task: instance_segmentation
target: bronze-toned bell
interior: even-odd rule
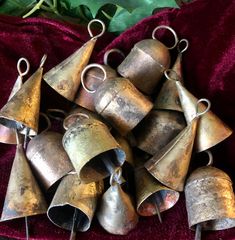
[[[158,84],[163,74],[164,70],[169,68],[171,59],[170,60],[170,56],[169,49],[173,49],[178,43],[178,38],[174,30],[168,26],[162,25],[155,28],[152,33],[152,39],[146,39],[139,42],[135,44],[131,51],[124,60],[118,67],[118,73],[125,78],[129,79],[139,90],[148,95],[152,94],[154,90]],[[172,47],[167,47],[162,43],[155,38],[155,33],[160,29],[166,29],[172,32],[175,42]]]
[[[39,67],[35,73],[25,82],[19,90],[3,107],[0,112],[0,124],[4,125],[4,126],[17,129],[22,134],[36,135],[38,130],[38,123],[40,104],[41,86],[41,82],[43,69],[43,65],[46,59],[46,55],[44,55],[42,59]]]
[[[192,173],[187,180],[185,188],[186,208],[187,208],[189,228],[193,229],[197,228],[197,234],[195,235],[200,235],[200,230],[221,230],[230,228],[235,226],[235,198],[232,186],[232,182],[230,178],[226,173],[219,169],[211,166],[212,162],[212,157],[209,151],[210,161],[207,166],[201,167],[192,172]],[[201,238],[194,238],[198,240]]]
[[[195,141],[195,151],[200,152],[210,148],[224,140],[232,134],[232,130],[224,123],[211,111],[210,111],[203,115],[200,119],[198,123],[198,128]],[[191,122],[191,120],[195,117],[196,113],[195,107],[194,107],[198,100],[186,89],[182,85],[179,81],[176,81],[177,86],[181,103],[187,123]],[[199,110],[201,111],[206,108],[202,103],[200,103]]]
[[[56,225],[60,227],[74,232],[79,231],[87,231],[90,227],[95,211],[98,199],[98,197],[102,194],[103,190],[103,182],[94,182],[86,184],[82,183],[78,178],[77,174],[75,172],[69,174],[63,178],[59,186],[49,207],[47,213],[49,219]]]
[[[181,132],[185,128],[186,124],[184,117],[182,113],[177,111],[161,110],[157,110],[153,109],[143,121],[134,129],[133,133],[135,137],[137,146],[140,149],[152,155],[156,154]]]
[[[46,82],[56,91],[61,95],[67,99],[71,101],[75,101],[77,91],[80,85],[81,73],[83,69],[88,63],[94,47],[97,39],[102,36],[105,31],[105,26],[103,22],[97,19],[94,19],[89,22],[88,27],[88,31],[91,39],[79,49],[59,64],[47,72],[43,77]],[[100,34],[94,36],[91,30],[91,25],[95,22],[101,23],[102,29]]]
[[[78,175],[80,179],[84,182],[89,182],[98,181],[110,175],[119,167],[124,163],[126,157],[124,152],[116,141],[111,135],[107,126],[103,123],[94,119],[91,119],[81,116],[75,123],[71,125],[64,135],[63,140],[63,145]]]
[[[45,201],[42,193],[32,173],[25,155],[22,144],[17,139],[18,143],[16,148],[16,152],[11,171],[9,180],[5,199],[2,213],[1,217],[1,221],[4,221],[19,218],[40,214],[46,213],[47,209],[47,205]]]
[[[94,69],[91,64],[90,66],[89,64],[90,68],[86,73],[85,80],[85,82],[82,82],[82,86],[84,86],[88,89],[92,91],[91,92],[84,89],[84,87],[81,87],[78,92],[75,101],[75,103],[81,106],[90,110],[91,111],[95,111],[94,100],[94,95],[92,92],[93,89],[97,89],[100,84],[105,80],[112,79],[118,77],[117,72],[112,68],[108,65],[108,55],[113,52],[116,52],[120,54],[123,54],[120,50],[116,49],[111,49],[104,54],[104,65],[102,65],[102,66],[106,73],[106,78],[104,78],[104,74],[102,70],[101,69],[96,67]]]
[[[150,159],[145,163],[146,169],[159,181],[164,185],[174,190],[179,191],[183,191],[184,187],[185,179],[188,172],[188,168],[190,163],[193,147],[197,129],[199,118],[208,112],[210,108],[210,104],[209,100],[205,99],[200,99],[196,105],[196,114],[194,118],[185,129],[180,132],[173,140],[162,149]],[[203,111],[199,113],[199,106],[201,102],[205,102],[208,104],[207,108]]]
[[[23,77],[23,76],[27,75],[30,67],[30,65],[27,59],[25,58],[20,58],[17,63],[18,76],[12,90],[8,99],[8,101],[10,100],[21,87],[23,83],[22,81]],[[0,141],[1,143],[12,144],[16,144],[17,142],[15,130],[11,128],[5,127],[5,126],[0,124]],[[25,71],[22,71],[22,66],[21,66],[23,62],[26,64],[26,68]]]
[[[128,194],[123,191],[117,179],[121,178],[121,169],[120,169],[112,175],[110,179],[110,185],[111,185],[102,197],[97,213],[97,218],[100,224],[104,229],[110,233],[118,235],[125,235],[129,233],[133,229],[134,229],[138,222],[138,216],[135,211],[132,201]],[[113,175],[118,175],[116,177]]]

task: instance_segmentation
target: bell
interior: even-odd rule
[[[75,101],[77,91],[80,85],[81,73],[83,69],[88,63],[94,47],[97,39],[102,36],[105,30],[105,26],[103,22],[97,19],[94,19],[89,22],[88,27],[88,31],[90,35],[91,39],[79,49],[70,56],[63,61],[61,63],[54,67],[43,76],[44,80],[56,91],[61,95],[67,99],[71,101]],[[91,30],[91,25],[95,22],[99,22],[102,26],[102,30],[100,34],[94,36]]]
[[[19,218],[40,214],[46,213],[47,209],[47,205],[37,183],[33,175],[32,174],[24,152],[22,144],[18,142],[16,149],[16,152],[11,171],[10,176],[2,213],[1,217],[1,221],[4,221]]]
[[[40,65],[38,69],[23,85],[20,89],[3,107],[0,112],[0,124],[10,128],[18,129],[20,133],[25,134],[29,131],[29,135],[36,135],[38,130],[38,121],[40,105],[40,98],[41,82],[43,69],[43,65],[46,59],[46,55],[45,54],[41,60]]]
[[[10,100],[21,87],[23,83],[22,84],[22,80],[23,76],[27,75],[30,67],[30,65],[27,59],[25,58],[20,58],[17,63],[18,76],[12,90],[8,99],[8,101]],[[0,124],[0,141],[1,143],[12,144],[16,144],[17,142],[15,131],[14,129],[6,127],[5,126]],[[25,62],[26,66],[26,67],[25,71],[22,71],[22,62]]]
[[[155,110],[151,110],[147,117],[134,129],[133,133],[135,137],[137,146],[140,149],[152,155],[156,154],[181,132],[185,127],[186,125],[184,117],[182,113],[177,111],[161,110],[157,110],[153,109]]]
[[[94,182],[86,184],[82,183],[78,178],[77,173],[70,173],[63,178],[58,188],[48,209],[47,214],[51,222],[60,227],[74,232],[79,231],[83,232],[89,229],[93,218],[97,203],[98,197],[102,194],[103,190],[103,182]]]
[[[98,67],[93,68],[91,63],[89,70],[86,73],[85,79],[84,77],[85,82],[82,81],[82,86],[85,86],[81,88],[80,88],[77,94],[77,96],[75,100],[75,103],[91,111],[95,111],[93,89],[97,89],[100,84],[105,80],[112,79],[118,77],[117,72],[112,68],[108,65],[108,57],[110,53],[115,52],[120,53],[118,54],[123,54],[120,50],[116,49],[111,49],[104,54],[104,64],[101,69]],[[104,74],[102,69],[104,69],[106,74],[106,78],[104,78]]]
[[[135,211],[132,201],[128,194],[123,191],[119,183],[115,179],[121,178],[121,169],[120,169],[112,175],[110,179],[110,185],[111,185],[102,197],[97,213],[97,218],[101,226],[108,232],[117,235],[125,235],[129,233],[133,229],[134,229],[138,222],[138,216]],[[118,177],[114,177],[117,173]]]
[[[69,172],[73,170],[73,167],[66,152],[65,151],[62,144],[62,139],[63,135],[59,133],[51,131],[44,131],[30,140],[26,151],[26,155],[33,170],[38,179],[42,184],[45,190],[48,191],[64,176]]]
[[[232,186],[232,182],[230,178],[226,173],[219,169],[211,166],[212,162],[212,156],[210,152],[206,152],[209,154],[210,158],[209,164],[207,166],[201,167],[192,172],[192,173],[187,180],[185,188],[186,208],[187,208],[189,228],[193,229],[197,228],[197,234],[200,235],[200,230],[221,230],[231,228],[235,226],[235,198]]]
[[[194,147],[195,151],[200,152],[210,148],[224,140],[232,134],[232,130],[224,123],[211,111],[210,111],[203,115],[200,119],[198,123],[198,128],[195,141],[195,145]],[[179,81],[176,81],[177,86],[181,103],[187,123],[189,123],[195,116],[196,112],[195,105],[198,100],[188,91],[185,89]],[[205,106],[201,103],[199,107],[199,111],[205,109]]]
[[[99,121],[85,117],[81,117],[73,124],[69,128],[64,135],[62,142],[65,149],[78,175],[80,180],[87,183],[101,180],[110,175],[119,167],[124,163],[126,157],[124,152],[110,133],[106,125]]]
[[[151,95],[158,84],[163,74],[164,70],[169,68],[171,59],[170,60],[170,56],[169,49],[173,49],[178,43],[178,38],[174,30],[168,26],[162,25],[155,28],[152,33],[152,39],[146,39],[139,42],[135,44],[131,51],[124,60],[117,68],[119,74],[125,78],[129,79],[139,90],[148,95]],[[167,47],[162,43],[155,38],[155,33],[160,29],[167,29],[173,34],[175,41],[174,45],[171,47]]]

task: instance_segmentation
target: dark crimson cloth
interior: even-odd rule
[[[135,43],[143,39],[150,38],[152,30],[158,25],[163,24],[169,25],[175,29],[180,38],[188,38],[190,45],[188,50],[183,56],[183,70],[186,87],[199,98],[204,97],[209,98],[212,103],[212,110],[232,128],[235,129],[235,26],[235,1],[221,0],[197,0],[179,9],[167,9],[143,20],[116,38],[112,34],[107,34],[98,40],[93,54],[92,61],[102,62],[103,52],[108,49],[116,47],[128,53]],[[66,24],[51,20],[38,18],[23,19],[14,17],[0,16],[0,107],[4,106],[17,75],[16,65],[17,59],[24,56],[31,62],[31,73],[35,71],[43,54],[47,53],[48,57],[45,66],[45,71],[50,69],[72,53],[90,38],[85,27]],[[97,239],[107,240],[116,239],[122,239],[131,240],[136,239],[187,240],[194,239],[194,233],[188,227],[184,196],[182,193],[179,203],[171,209],[162,214],[163,224],[159,224],[157,217],[141,218],[136,229],[126,236],[122,237],[109,234],[103,230],[95,219],[89,231],[77,234],[78,239],[92,240]],[[44,214],[42,216],[29,217],[30,235],[32,239],[68,239],[70,233],[53,225]],[[235,162],[235,138],[233,134],[230,138],[212,149],[216,166],[226,171],[234,180]],[[15,151],[15,146],[0,144],[0,209],[2,209],[11,167]],[[25,238],[24,219],[0,223],[0,235],[21,239]],[[43,83],[42,90],[42,110],[48,107],[69,107],[68,101],[61,103],[63,99],[56,94]],[[217,239],[230,240],[235,239],[235,229],[213,232],[204,232],[202,239],[213,240]],[[167,36],[164,32],[158,37],[162,42],[167,43]],[[172,51],[172,57],[176,52]]]

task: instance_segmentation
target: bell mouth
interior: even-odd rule
[[[62,228],[67,230],[71,230],[72,229],[74,216],[75,207],[72,206],[68,204],[63,204],[65,205],[61,205],[50,207],[48,210],[47,215],[50,220],[56,225]],[[83,232],[86,231],[89,229],[91,222],[87,215],[79,209],[77,207],[76,209],[78,212],[78,217],[76,226],[75,230]]]
[[[140,215],[143,216],[152,216],[158,214],[158,208],[160,212],[166,211],[175,205],[179,199],[180,194],[176,191],[172,190],[161,190],[152,194],[143,201],[139,206],[137,210]]]
[[[124,164],[126,158],[126,154],[125,153],[122,149],[116,148],[104,152],[94,157],[88,162],[84,165],[80,172],[80,179],[84,182],[95,182],[103,179],[109,176],[114,172],[121,166]]]

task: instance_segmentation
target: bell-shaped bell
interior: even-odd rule
[[[118,49],[109,49],[104,55],[104,65],[102,65],[101,64],[102,68],[97,67],[99,65],[95,65],[96,67],[92,67],[92,63],[89,69],[86,73],[84,79],[85,82],[82,82],[82,86],[85,86],[80,88],[77,94],[77,96],[75,100],[75,103],[81,106],[90,110],[91,111],[95,111],[94,100],[94,95],[92,91],[95,89],[97,89],[100,84],[104,81],[118,77],[117,72],[112,68],[108,65],[108,57],[111,53],[116,52],[122,55],[124,54]],[[106,78],[104,78],[104,74],[106,74]],[[103,73],[103,68],[105,71],[105,73]]]
[[[98,181],[110,175],[119,167],[124,163],[126,157],[124,152],[116,141],[111,135],[107,126],[103,123],[94,119],[90,119],[83,116],[81,116],[75,123],[70,126],[64,135],[63,140],[63,145],[78,175],[80,179],[84,182],[89,182]]]
[[[185,187],[186,208],[187,208],[189,228],[194,229],[198,226],[200,226],[201,230],[221,230],[230,228],[235,226],[235,197],[232,186],[232,182],[230,178],[226,173],[219,169],[211,166],[210,165],[212,161],[210,161],[209,165],[199,168],[192,172],[187,181]]]
[[[147,117],[143,119],[138,126],[134,129],[133,133],[135,137],[137,146],[140,149],[152,155],[156,154],[181,132],[185,128],[186,124],[183,114],[181,112],[168,110],[158,110],[152,109]]]
[[[86,184],[82,183],[78,178],[77,173],[70,173],[63,178],[58,188],[48,209],[47,214],[49,219],[56,225],[62,228],[73,231],[79,231],[83,232],[89,229],[94,215],[98,199],[98,197],[102,194],[103,190],[103,182],[94,182]]]
[[[94,47],[98,37],[102,36],[105,30],[105,26],[103,22],[97,19],[94,19],[89,22],[88,27],[88,31],[91,37],[91,39],[80,48],[76,51],[70,56],[47,72],[43,77],[46,82],[56,91],[61,95],[67,99],[71,101],[75,101],[76,94],[80,84],[81,73],[83,69],[88,63]],[[93,34],[91,31],[91,26],[94,22],[98,22],[102,25],[102,29],[101,33],[95,36]]]
[[[117,181],[118,177],[114,181],[114,176],[116,172],[110,178],[110,186],[107,191],[103,195],[97,213],[97,217],[100,224],[104,229],[110,233],[117,235],[125,235],[129,233],[133,229],[134,229],[138,222],[138,216],[135,211],[132,201],[128,194],[123,191],[120,185]],[[120,169],[119,171],[118,176],[121,177]]]
[[[23,83],[22,80],[23,76],[24,76],[28,73],[30,66],[30,65],[27,59],[25,58],[20,58],[17,63],[18,76],[12,90],[8,99],[8,101],[10,100],[21,87]],[[16,144],[17,142],[16,136],[15,129],[10,128],[0,124],[0,141],[1,143],[12,144]],[[23,61],[26,65],[26,67],[25,71],[22,71],[22,63]]]
[[[43,69],[43,65],[46,59],[46,55],[44,55],[42,59],[39,67],[35,73],[26,81],[18,91],[3,107],[0,112],[0,124],[1,124],[7,127],[17,129],[21,133],[25,134],[29,128],[29,135],[36,135],[38,130],[38,122],[40,105],[41,89],[41,82]]]
[[[199,119],[197,132],[195,142],[195,151],[200,152],[210,148],[224,140],[232,134],[232,130],[224,123],[211,111],[209,111]],[[182,85],[179,81],[176,82],[178,90],[181,103],[187,123],[191,122],[191,120],[195,117],[196,113],[195,105],[198,100],[186,89]],[[201,102],[199,108],[200,111],[206,108]]]
[[[16,152],[11,171],[9,180],[5,199],[2,213],[1,217],[1,221],[4,221],[19,218],[40,214],[46,213],[47,209],[47,205],[42,193],[33,175],[32,174],[24,152],[22,144],[18,143],[16,148]]]
[[[118,73],[125,78],[129,79],[139,90],[148,95],[152,94],[154,90],[158,84],[163,74],[164,70],[169,68],[171,59],[170,60],[170,56],[169,49],[173,49],[178,43],[178,38],[174,30],[168,26],[162,25],[155,28],[152,33],[152,39],[146,39],[139,42],[135,44],[131,51],[124,60],[118,67]],[[155,38],[155,33],[160,29],[166,29],[172,32],[176,43],[171,47],[167,47],[162,43]]]

